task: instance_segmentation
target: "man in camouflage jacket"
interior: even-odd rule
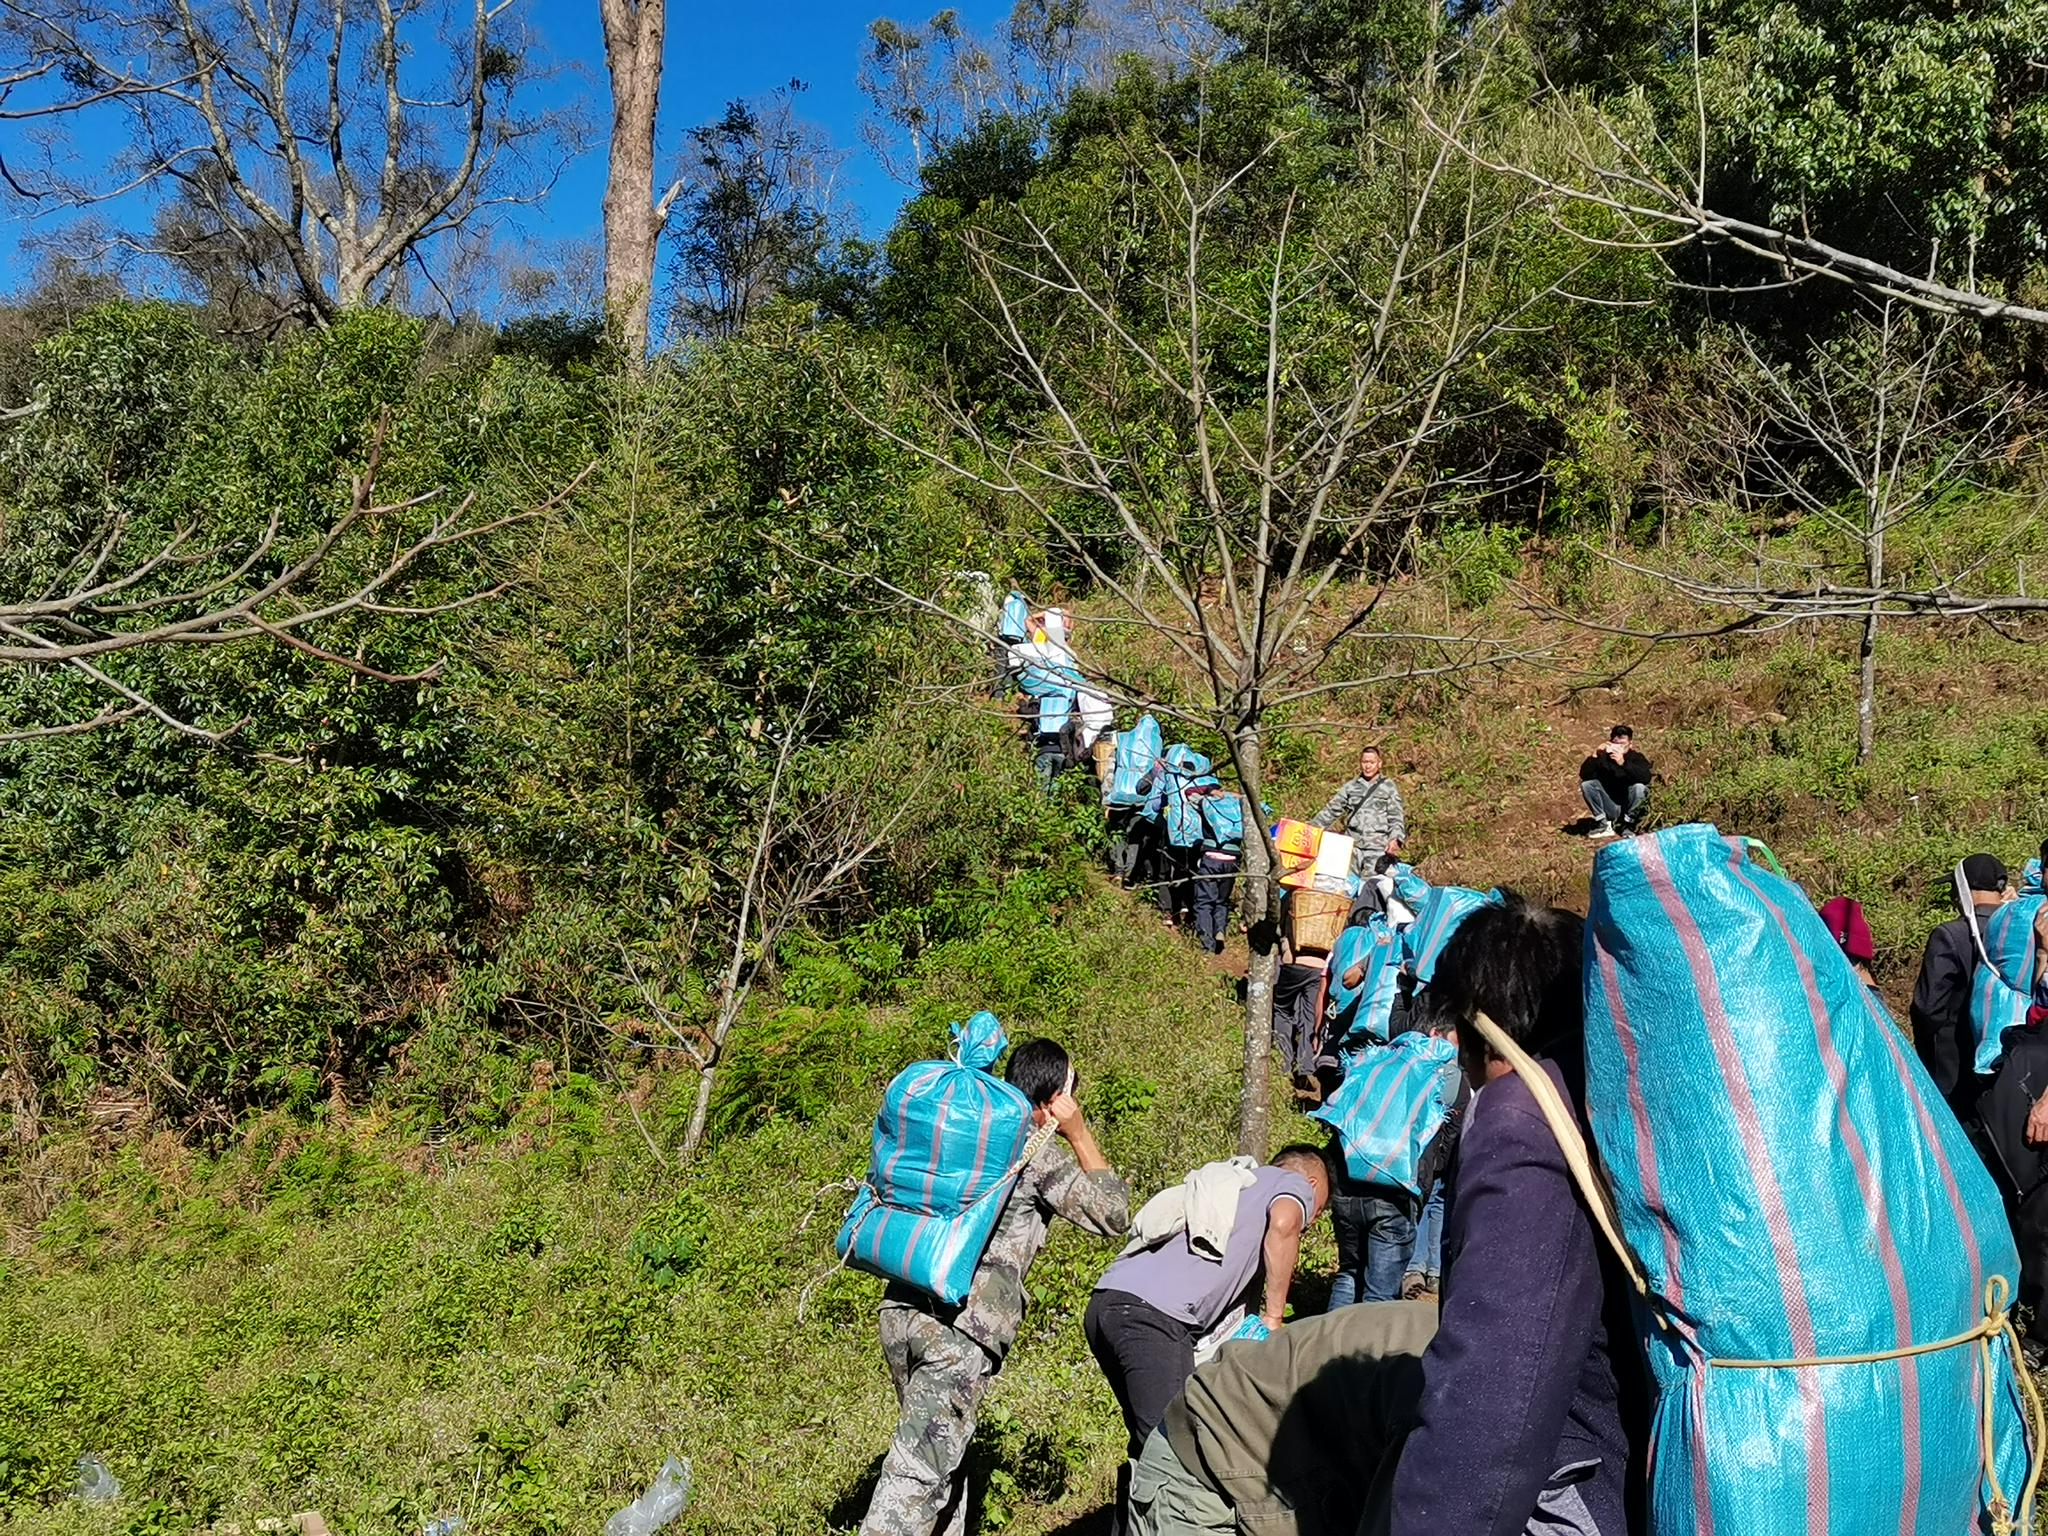
[[[981,1400],[1020,1329],[1026,1305],[1025,1276],[1046,1239],[1048,1223],[1056,1215],[1099,1237],[1121,1237],[1130,1224],[1129,1190],[1104,1159],[1073,1095],[1075,1077],[1066,1051],[1051,1040],[1030,1040],[1014,1050],[1005,1075],[1033,1103],[1036,1126],[1055,1126],[1060,1140],[1032,1139],[1037,1151],[1021,1170],[962,1305],[952,1308],[909,1286],[893,1282],[884,1294],[879,1323],[882,1350],[901,1404],[901,1417],[860,1531],[863,1536],[965,1536],[969,1500],[962,1468]]]
[[[1398,786],[1382,773],[1382,754],[1377,746],[1367,745],[1360,753],[1360,775],[1346,782],[1312,819],[1310,824],[1355,838],[1352,873],[1363,877],[1373,874],[1382,855],[1398,855],[1406,838],[1405,814]]]

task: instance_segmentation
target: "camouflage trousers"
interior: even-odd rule
[[[964,1536],[969,1521],[964,1458],[974,1431],[979,1404],[994,1374],[995,1362],[977,1342],[916,1307],[885,1301],[880,1311],[880,1344],[901,1404],[901,1416],[860,1532],[862,1536]]]

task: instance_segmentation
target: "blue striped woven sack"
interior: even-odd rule
[[[1013,589],[1009,593],[1002,604],[997,630],[998,638],[1014,643],[1021,643],[1028,638],[1030,609],[1028,602],[1021,593]]]
[[[2043,866],[2040,857],[2035,857],[2028,860],[2024,866],[2017,893],[2022,896],[2037,895],[2048,893],[2048,885],[2044,885]]]
[[[1105,806],[1138,807],[1146,802],[1148,794],[1139,788],[1140,781],[1159,759],[1162,751],[1162,735],[1157,720],[1149,713],[1142,715],[1131,730],[1117,733],[1114,738],[1116,752],[1113,770],[1103,795]]]
[[[1753,863],[1743,842],[1691,824],[1607,846],[1595,857],[1584,976],[1588,1115],[1625,1237],[1647,1279],[1637,1318],[1656,1393],[1648,1495],[1653,1536],[1958,1535],[1995,1529],[1994,1504],[2018,1501],[2029,1451],[2009,1334],[1919,1351],[1969,1333],[1987,1318],[1987,1291],[2011,1297],[2018,1261],[1996,1189],[1910,1047],[1870,997],[1798,885]],[[1858,1363],[1840,1357],[1902,1350],[1899,1358]]]
[[[1447,1039],[1412,1030],[1384,1046],[1373,1047],[1362,1053],[1330,1099],[1311,1115],[1336,1129],[1350,1176],[1362,1182],[1397,1186],[1420,1196],[1417,1167],[1455,1102],[1458,1076],[1457,1047]]]
[[[950,1305],[964,1300],[1017,1173],[1032,1129],[1031,1104],[1021,1092],[988,1073],[1008,1042],[994,1015],[984,1011],[953,1027],[954,1059],[916,1063],[900,1071],[887,1088],[874,1131],[871,1167],[836,1238],[837,1252],[848,1266],[907,1283]]]
[[[1404,932],[1404,942],[1411,971],[1419,983],[1427,984],[1433,979],[1437,961],[1452,935],[1468,915],[1482,907],[1503,905],[1504,899],[1498,889],[1483,893],[1454,886],[1429,887],[1416,908],[1416,919]]]
[[[2032,994],[2035,959],[2034,924],[2048,897],[2022,896],[1995,909],[1980,925],[1984,956],[1973,971],[1970,992],[1970,1019],[1975,1046],[1974,1067],[1979,1074],[1994,1072],[2004,1054],[2004,1031],[2025,1026]]]
[[[1427,880],[1411,866],[1405,863],[1396,863],[1388,872],[1393,879],[1395,896],[1412,911],[1417,911],[1431,889]]]
[[[1350,1052],[1386,1042],[1403,950],[1401,940],[1382,914],[1374,913],[1363,923],[1345,928],[1333,948],[1328,968],[1328,1037],[1336,1040],[1340,1051]],[[1355,964],[1363,967],[1364,975],[1357,987],[1345,987],[1342,977]]]
[[[1210,759],[1183,743],[1177,743],[1166,748],[1162,761],[1162,807],[1165,815],[1168,842],[1175,847],[1192,848],[1200,845],[1202,833],[1201,810],[1189,790],[1216,786],[1219,782],[1212,772]]]

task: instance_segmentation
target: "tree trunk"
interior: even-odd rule
[[[1868,763],[1874,749],[1874,724],[1876,677],[1875,661],[1879,616],[1874,605],[1865,615],[1859,649],[1860,675],[1857,763]],[[1868,587],[1874,591],[1881,589],[1883,565],[1883,531],[1880,527],[1866,540],[1866,575]]]
[[[714,1091],[718,1057],[714,1055],[711,1061],[701,1070],[695,1100],[681,1148],[681,1154],[685,1159],[693,1156],[702,1146],[708,1123],[708,1115]]]
[[[602,206],[605,247],[604,283],[608,320],[627,359],[636,364],[645,358],[650,333],[650,304],[660,223],[654,200],[655,133],[665,34],[665,0],[599,0],[613,103],[607,184]]]
[[[1260,740],[1257,725],[1244,725],[1237,730],[1235,755],[1245,803],[1246,836],[1243,846],[1246,929],[1250,957],[1247,979],[1238,1153],[1264,1161],[1270,1149],[1270,1094],[1274,996],[1279,963],[1277,889],[1272,877],[1271,846],[1266,831],[1262,797]]]

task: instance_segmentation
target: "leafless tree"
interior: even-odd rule
[[[698,1070],[698,1084],[681,1149],[686,1158],[703,1146],[723,1057],[754,988],[773,967],[780,944],[798,924],[817,915],[878,853],[919,798],[920,784],[901,785],[892,796],[879,796],[867,784],[808,789],[795,785],[797,757],[807,743],[810,697],[781,726],[775,761],[743,868],[723,871],[710,898],[723,949],[707,1012],[678,1005],[675,981],[645,974],[628,959],[625,973],[643,1011],[659,1031],[655,1048],[678,1051]]]
[[[1024,117],[1056,110],[1081,83],[1104,76],[1117,52],[1136,39],[1122,17],[1088,0],[1016,0],[1009,16],[985,39],[967,30],[955,8],[941,9],[920,27],[882,18],[871,23],[857,78],[874,110],[861,129],[865,140],[888,172],[913,187],[931,154],[991,114]]]
[[[1702,447],[1683,455],[1683,469],[1664,484],[1666,496],[1724,515],[1730,504],[1748,514],[1739,526],[1755,534],[1754,546],[1734,548],[1719,568],[1607,556],[1616,565],[1666,584],[1702,610],[1734,615],[1715,631],[1770,633],[1810,620],[1854,621],[1858,629],[1857,761],[1868,761],[1875,742],[1878,635],[1884,619],[2027,614],[2045,605],[2025,594],[1972,591],[2009,541],[1942,561],[1913,560],[1913,581],[1899,584],[1891,536],[1962,498],[1997,498],[2008,508],[2016,535],[2031,522],[2039,499],[2030,470],[2041,455],[2022,425],[2027,400],[2017,384],[1975,378],[1963,341],[1968,322],[1891,300],[1871,301],[1862,322],[1841,339],[1813,344],[1794,365],[1771,361],[1748,333],[1735,332],[1730,382],[1663,426]],[[1646,630],[1633,632],[1651,643],[1674,636]],[[1800,535],[1790,551],[1774,537]],[[1747,566],[1747,579],[1726,567]]]
[[[1926,273],[1911,272],[1820,240],[1807,231],[1774,226],[1720,212],[1708,190],[1709,126],[1705,87],[1694,59],[1694,118],[1682,143],[1619,125],[1613,118],[1569,99],[1551,100],[1548,137],[1567,152],[1538,167],[1522,155],[1483,146],[1465,126],[1438,122],[1423,103],[1423,120],[1476,161],[1501,174],[1522,177],[1542,195],[1565,227],[1605,245],[1623,245],[1669,259],[1683,249],[1730,250],[1752,257],[1780,275],[1779,284],[1822,278],[1880,300],[1891,300],[1945,316],[2048,326],[2048,310],[1938,278],[1934,262]],[[1673,272],[1674,281],[1698,287],[1697,278]],[[1596,214],[1590,229],[1583,214]]]
[[[1058,227],[1021,212],[968,230],[964,248],[1010,384],[1035,402],[1030,418],[997,426],[967,389],[937,388],[923,405],[944,429],[927,436],[870,413],[873,426],[974,484],[1029,509],[1061,556],[1168,649],[1195,689],[1169,710],[1219,733],[1250,806],[1264,800],[1271,719],[1339,693],[1529,654],[1481,634],[1398,631],[1378,618],[1397,554],[1421,520],[1500,488],[1491,469],[1456,468],[1442,442],[1483,415],[1493,392],[1472,386],[1489,346],[1543,324],[1548,304],[1594,278],[1592,252],[1545,270],[1545,252],[1525,245],[1534,193],[1391,121],[1360,138],[1357,182],[1310,209],[1295,175],[1267,171],[1290,147],[1283,133],[1243,163],[1217,163],[1133,134],[1118,178],[1133,202],[1104,228],[1077,214]],[[1269,841],[1247,838],[1243,883],[1251,949],[1239,1148],[1265,1155],[1279,895]],[[1478,81],[1445,108],[1461,129],[1478,106]]]
[[[636,362],[645,355],[649,337],[649,312],[659,235],[682,184],[678,180],[657,200],[654,194],[655,133],[665,40],[666,0],[599,0],[613,103],[607,179],[604,203],[606,305],[625,355]]]
[[[396,675],[319,643],[322,627],[352,615],[430,616],[467,608],[497,595],[503,584],[486,585],[452,598],[412,604],[404,592],[407,576],[442,554],[457,551],[547,513],[575,490],[583,475],[541,505],[493,516],[477,516],[474,493],[438,512],[430,509],[444,498],[439,491],[387,503],[376,497],[388,423],[380,420],[344,512],[308,540],[287,542],[276,512],[259,535],[242,546],[209,544],[193,524],[139,543],[126,516],[114,516],[47,590],[0,599],[0,665],[61,669],[85,680],[105,704],[97,712],[55,724],[0,730],[0,742],[73,734],[148,718],[184,735],[218,742],[237,727],[209,728],[107,670],[106,662],[125,653],[164,648],[272,642],[370,679],[393,683],[424,682],[441,668]],[[330,580],[344,559],[368,562],[342,584]]]
[[[374,0],[373,5],[261,6],[254,0],[169,0],[135,7],[92,0],[0,0],[0,122],[98,115],[124,119],[129,150],[106,174],[76,171],[67,143],[47,135],[41,163],[4,166],[11,188],[46,207],[76,208],[111,202],[141,189],[170,194],[173,216],[154,233],[124,232],[119,242],[146,255],[236,263],[258,274],[297,318],[323,323],[350,306],[390,297],[410,268],[432,286],[425,255],[435,242],[481,234],[502,208],[539,197],[564,164],[578,133],[573,112],[517,109],[518,86],[533,70],[504,0]]]

